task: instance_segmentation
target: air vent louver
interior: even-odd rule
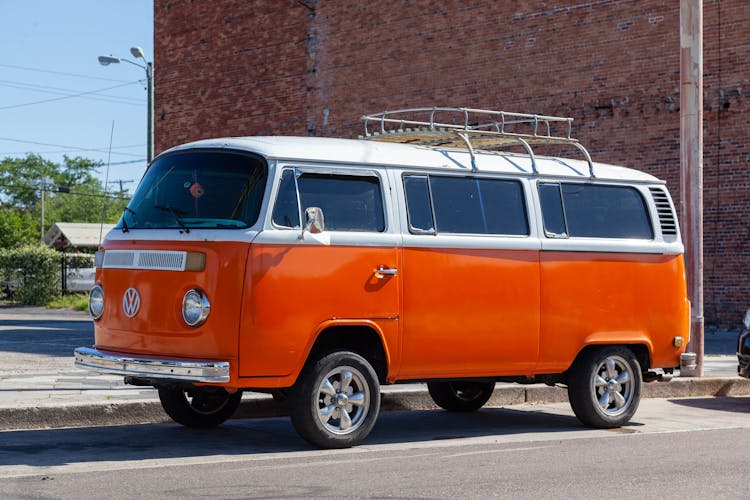
[[[169,271],[184,271],[187,258],[187,252],[183,251],[151,250],[134,250],[130,251],[120,250],[107,250],[104,254],[103,268],[126,269],[160,270]]]
[[[677,235],[677,225],[675,216],[668,196],[665,191],[659,188],[649,188],[653,198],[657,211],[662,232],[663,235]]]

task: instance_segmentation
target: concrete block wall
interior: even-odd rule
[[[403,107],[450,105],[569,116],[575,119],[574,134],[590,149],[593,159],[642,169],[666,180],[675,200],[679,203],[679,2],[668,0],[515,1],[457,0],[382,0],[375,2],[340,0],[155,0],[156,152],[180,143],[207,137],[272,134],[355,137],[362,132],[361,114]],[[750,3],[744,0],[704,0],[704,164],[706,323],[734,327],[750,302],[750,251],[748,247],[750,211],[747,138],[750,89]],[[548,153],[578,155],[576,151],[554,150]]]

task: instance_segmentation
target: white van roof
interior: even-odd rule
[[[472,172],[471,156],[466,149],[442,148],[356,139],[280,136],[254,136],[210,139],[188,143],[167,150],[163,154],[194,148],[217,148],[242,150],[255,153],[272,160],[303,161],[307,162],[359,164]],[[586,179],[590,178],[589,165],[585,160],[553,157],[536,156],[536,174],[532,170],[532,162],[528,155],[503,151],[487,151],[475,150],[476,171],[481,172],[536,176],[549,176],[561,178]],[[645,183],[665,183],[652,175],[633,169],[595,162],[592,169],[596,178],[601,179]]]

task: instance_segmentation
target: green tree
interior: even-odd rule
[[[102,163],[85,158],[65,156],[62,164],[58,165],[35,154],[29,154],[22,158],[6,158],[0,162],[0,229],[7,228],[7,236],[0,235],[3,246],[8,247],[36,241],[40,235],[41,211],[41,191],[43,186],[45,193],[45,231],[55,222],[102,222],[113,223],[119,219],[129,196],[127,192],[105,193],[104,187],[95,174]]]
[[[39,238],[39,233],[36,229],[36,225],[30,213],[19,210],[9,207],[4,207],[0,209],[0,248],[10,248],[35,243]]]
[[[23,158],[5,158],[0,165],[0,201],[7,207],[12,207],[26,211],[34,210],[39,200],[39,191],[38,184],[44,179],[52,179],[58,168],[54,163],[35,154],[29,154]]]

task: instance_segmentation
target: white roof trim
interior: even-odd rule
[[[203,140],[181,145],[166,151],[162,154],[194,148],[211,148],[232,149],[252,152],[274,160],[336,163],[413,168],[423,168],[473,172],[470,154],[465,150],[388,143],[362,140],[306,137],[272,136],[224,138]],[[536,156],[538,174],[533,174],[530,156],[523,154],[511,153],[504,151],[477,151],[475,152],[477,172],[500,173],[515,175],[563,177],[585,179],[590,178],[589,165],[584,159],[576,159]],[[594,172],[597,179],[650,183],[664,183],[653,176],[637,170],[601,163],[593,162]]]

